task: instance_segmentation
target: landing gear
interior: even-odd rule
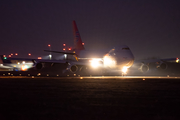
[[[123,72],[122,71],[122,76],[126,76],[128,74]]]
[[[128,68],[125,66],[122,68],[122,76],[126,76]]]

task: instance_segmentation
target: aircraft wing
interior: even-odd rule
[[[45,50],[43,51],[47,52],[60,53],[64,54],[75,55],[77,54],[75,53],[65,52],[55,51]]]
[[[164,70],[168,68],[167,62],[172,62],[170,61],[175,62],[179,62],[179,58],[167,58],[165,59],[151,59],[139,60],[135,60],[133,66],[131,67],[135,67],[142,72],[147,72],[152,68],[160,69]]]
[[[162,62],[175,61],[179,59],[180,58],[168,58],[164,59],[149,59],[139,60],[135,60],[135,63],[145,63],[145,64],[149,63]]]

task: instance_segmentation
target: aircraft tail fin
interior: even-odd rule
[[[79,31],[78,30],[77,26],[75,21],[73,21],[73,30],[74,42],[74,46],[75,48],[73,49],[78,50],[84,50],[85,49],[82,42]]]
[[[5,55],[0,55],[0,64],[7,63],[11,63],[11,61],[9,59],[8,61],[6,57],[3,56]]]

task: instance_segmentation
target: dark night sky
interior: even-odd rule
[[[19,57],[26,57],[29,52],[35,57],[48,54],[42,51],[48,48],[47,44],[51,44],[53,50],[57,50],[62,51],[62,44],[65,43],[72,46],[73,45],[72,22],[75,19],[83,41],[87,50],[95,49],[95,50],[111,48],[117,45],[128,45],[132,51],[136,59],[142,58],[153,57],[167,58],[172,57],[180,57],[180,0],[106,0],[91,0],[87,1],[83,0],[32,0],[28,1],[22,0],[0,0],[0,54],[19,53]]]

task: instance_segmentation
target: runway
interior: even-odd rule
[[[13,78],[11,79],[16,78],[26,78],[39,79],[43,79],[41,78],[46,79],[121,79],[119,80],[124,79],[140,79],[144,80],[149,79],[180,79],[180,77],[178,76],[168,76],[170,75],[164,76],[91,76],[93,75],[87,76],[79,76],[81,75],[75,76],[50,76],[51,75],[46,76],[42,76],[36,75],[37,76],[32,75],[20,76],[22,75],[16,76],[14,76],[10,74],[11,75],[6,75],[0,76],[0,78]]]
[[[154,76],[154,78],[146,77],[131,78],[130,76],[118,77],[120,76],[106,76],[102,77],[98,76],[80,77],[57,77],[19,76],[1,76],[0,81],[0,120],[15,119],[24,119],[29,120],[33,119],[54,120],[65,120],[69,119],[78,120],[95,120],[104,119],[102,120],[116,119],[151,120],[158,120],[165,119],[178,120],[180,117],[179,113],[180,107],[180,78],[172,78],[168,77],[164,78],[159,78]]]

